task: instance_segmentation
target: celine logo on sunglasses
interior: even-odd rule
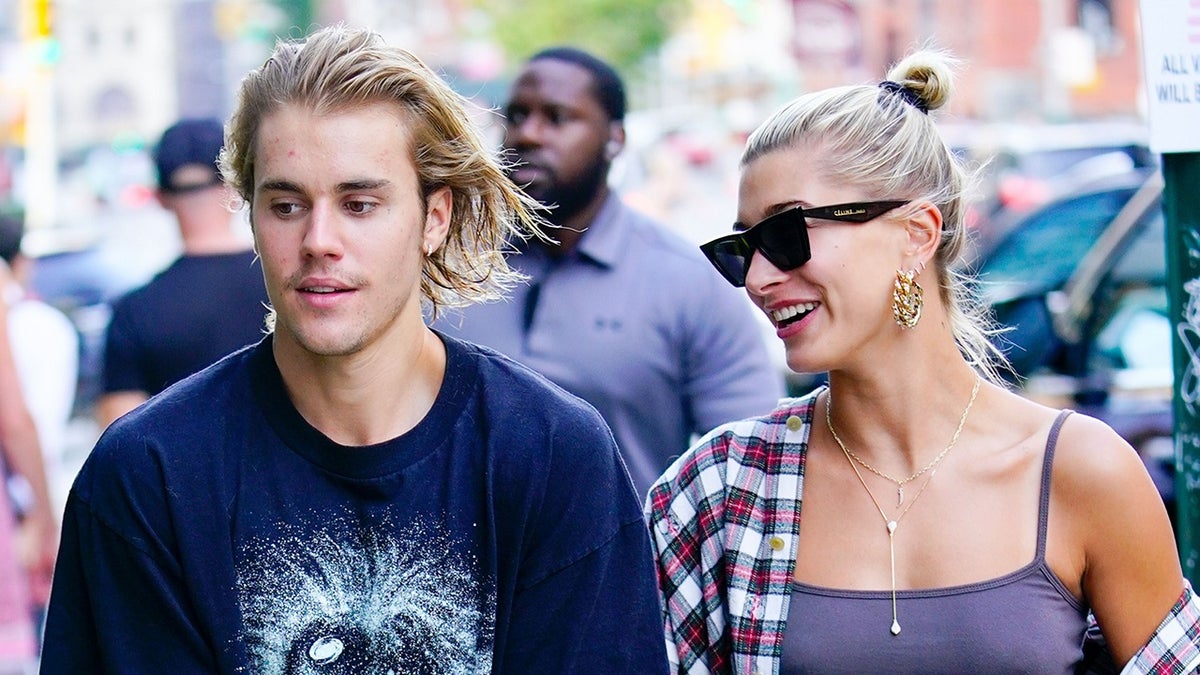
[[[866,209],[860,208],[858,209],[838,209],[833,212],[833,215],[839,217],[853,215],[858,215],[866,213]]]

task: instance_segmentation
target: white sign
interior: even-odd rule
[[[1200,151],[1200,0],[1140,0],[1143,60],[1150,117],[1150,148],[1159,153],[1190,152]]]

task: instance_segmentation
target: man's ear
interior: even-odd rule
[[[917,262],[926,264],[934,259],[939,244],[941,240],[943,220],[940,210],[928,200],[912,205],[905,222],[905,230],[906,238],[905,255],[907,260],[911,261],[910,267],[916,267]]]
[[[625,128],[621,122],[614,121],[609,124],[609,138],[605,145],[604,152],[605,160],[611,162],[623,150],[626,140]]]
[[[422,240],[422,249],[427,252],[436,251],[446,239],[450,227],[453,205],[453,197],[451,188],[447,186],[442,186],[430,194],[426,199],[426,208],[425,221]]]

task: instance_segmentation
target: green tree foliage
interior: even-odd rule
[[[542,48],[554,45],[569,45],[583,48],[611,62],[621,71],[628,72],[662,44],[669,35],[674,21],[681,17],[690,0],[470,0],[470,4],[491,20],[490,34],[501,46],[510,62],[517,63]]]

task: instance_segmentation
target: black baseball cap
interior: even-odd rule
[[[155,159],[160,189],[167,193],[182,193],[214,186],[222,182],[217,163],[219,154],[223,144],[224,136],[222,124],[216,118],[193,118],[179,120],[164,132],[155,150]],[[191,166],[208,168],[212,173],[205,178],[203,174],[199,178],[191,176],[183,177],[177,175],[180,169]]]

